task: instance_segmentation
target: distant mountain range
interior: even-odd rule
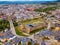
[[[54,4],[58,2],[60,2],[59,0],[57,1],[0,1],[0,4]]]

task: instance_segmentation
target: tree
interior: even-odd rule
[[[58,38],[58,42],[60,42],[60,38]]]

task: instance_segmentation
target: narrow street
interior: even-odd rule
[[[51,26],[51,24],[49,22],[47,28],[49,30]]]

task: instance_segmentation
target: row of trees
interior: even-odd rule
[[[0,20],[0,31],[1,31],[7,28],[8,30],[10,27],[9,21],[5,20]]]
[[[13,22],[14,26],[18,26],[18,22],[17,22],[14,20]]]
[[[43,12],[50,13],[48,12],[56,9],[58,8],[56,7],[46,7],[48,8],[40,9],[35,9],[34,11],[39,12]]]

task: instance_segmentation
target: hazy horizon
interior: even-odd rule
[[[56,0],[0,0],[1,1],[58,1]]]

